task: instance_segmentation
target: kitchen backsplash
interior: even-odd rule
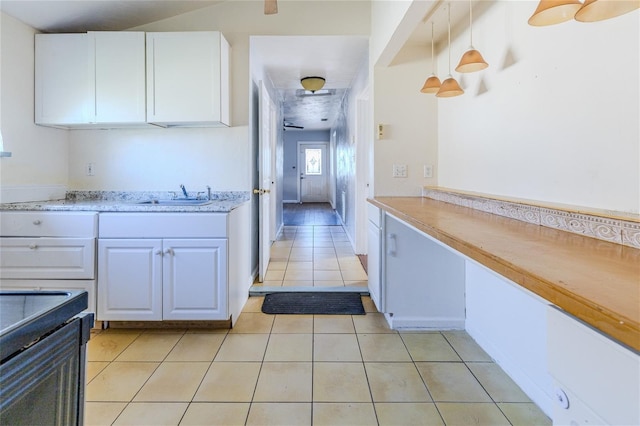
[[[120,201],[125,202],[142,201],[152,199],[164,199],[183,198],[184,195],[179,191],[67,191],[65,199],[72,201],[90,201],[94,200],[109,201]],[[242,200],[246,201],[250,199],[250,193],[247,191],[211,191],[211,200]],[[207,191],[188,191],[189,197],[198,198],[208,198]]]
[[[557,209],[512,201],[508,201],[475,194],[462,193],[443,188],[425,187],[421,193],[424,197],[523,221],[560,230],[640,249],[640,220],[628,220],[616,217],[608,217],[604,215],[595,215],[576,211]]]

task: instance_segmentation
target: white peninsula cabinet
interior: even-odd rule
[[[229,61],[230,47],[223,35],[217,31],[204,31],[200,32],[155,32],[147,33],[147,120],[152,123],[167,127],[175,125],[199,127],[221,125],[228,126],[230,122],[229,99]]]
[[[145,32],[91,32],[79,34],[35,34],[35,123],[41,125],[64,128],[88,128],[142,126],[146,125],[145,46]]]
[[[391,327],[397,329],[407,328],[414,329],[464,329],[465,321],[465,264],[463,259],[432,238],[389,214],[384,214],[384,249],[382,269],[382,284],[381,289],[383,311]]]
[[[230,316],[229,301],[229,238],[234,224],[230,222],[232,213],[106,213],[100,215],[98,249],[98,306],[97,319],[104,321],[216,320],[228,320]]]

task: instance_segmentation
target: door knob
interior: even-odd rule
[[[269,194],[270,192],[270,190],[268,189],[253,189],[253,193],[256,194],[262,195],[265,194]]]

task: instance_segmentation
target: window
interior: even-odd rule
[[[305,148],[305,174],[310,175],[322,175],[322,150],[315,148]]]

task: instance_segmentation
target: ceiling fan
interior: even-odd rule
[[[288,121],[284,120],[283,121],[283,127],[285,131],[287,128],[298,129],[304,129],[304,126],[293,125],[295,124]]]
[[[277,14],[278,13],[277,0],[265,0],[264,3],[264,14],[267,15]]]

